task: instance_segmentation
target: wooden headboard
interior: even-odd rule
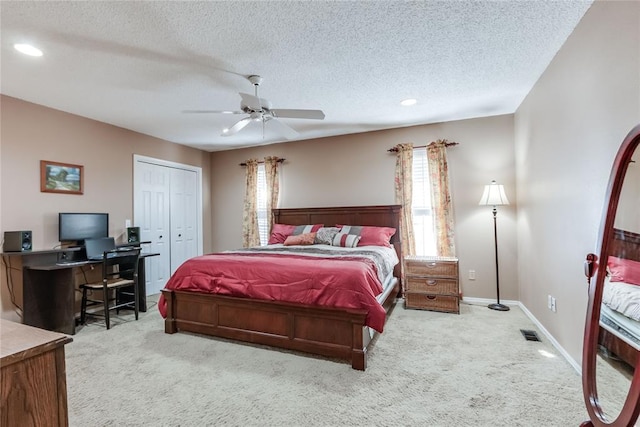
[[[399,260],[403,260],[401,248],[399,228],[401,211],[401,205],[384,205],[378,206],[336,207],[300,208],[274,209],[273,214],[275,223],[295,225],[316,224],[324,224],[327,228],[337,224],[346,225],[354,225],[389,227],[395,228],[396,232],[391,241],[398,255]],[[395,277],[401,278],[401,262],[394,269]]]
[[[609,255],[632,260],[640,261],[640,234],[620,229],[614,229],[613,240],[611,241]]]

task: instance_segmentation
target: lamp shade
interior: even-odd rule
[[[489,205],[493,206],[502,205],[508,205],[509,203],[505,193],[503,185],[497,184],[494,179],[489,185],[485,185],[483,194],[480,200],[479,205]]]

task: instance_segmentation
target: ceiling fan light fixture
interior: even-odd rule
[[[241,101],[240,106],[240,111],[233,111],[225,110],[221,111],[207,110],[183,110],[184,112],[197,113],[247,114],[246,116],[227,128],[224,128],[219,136],[228,137],[236,134],[247,126],[252,122],[262,122],[263,138],[264,140],[265,124],[266,124],[287,139],[292,139],[297,137],[298,133],[287,125],[279,121],[280,118],[300,119],[323,120],[325,116],[324,112],[320,110],[298,109],[272,109],[271,104],[268,100],[259,97],[258,92],[258,86],[262,83],[262,78],[257,75],[251,75],[246,78],[255,86],[255,95],[240,92]]]
[[[417,103],[417,99],[413,98],[409,98],[400,102],[401,105],[404,106],[412,106],[416,104]]]
[[[43,55],[43,52],[39,49],[31,45],[27,44],[16,43],[18,44],[14,44],[14,48],[18,51],[24,54],[31,56],[38,57]]]

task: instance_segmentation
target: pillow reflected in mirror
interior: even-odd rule
[[[640,262],[623,258],[613,257],[615,256],[609,256],[607,265],[610,276],[609,281],[612,282],[624,282],[626,283],[640,286]]]

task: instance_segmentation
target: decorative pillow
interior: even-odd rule
[[[635,285],[640,285],[640,262],[638,261],[610,256],[608,260],[607,266],[610,273],[610,282],[623,282]]]
[[[360,241],[361,237],[356,235],[343,233],[337,233],[334,237],[332,243],[333,246],[348,247],[352,248],[358,246],[358,242]]]
[[[316,234],[315,243],[318,244],[332,245],[333,239],[340,230],[336,227],[323,227],[318,230]]]
[[[305,233],[297,235],[291,235],[286,238],[284,242],[284,246],[297,245],[313,245],[316,235],[315,231],[310,233]]]
[[[325,224],[305,225],[297,225],[277,224],[273,224],[272,231],[269,239],[268,244],[275,244],[284,243],[287,237],[293,235],[298,235],[312,232],[316,232]]]
[[[367,246],[371,245],[393,247],[390,243],[391,237],[396,233],[396,228],[371,226],[359,226],[337,225],[335,226],[340,228],[340,233],[343,233],[353,235],[357,235],[361,237],[358,246]]]

